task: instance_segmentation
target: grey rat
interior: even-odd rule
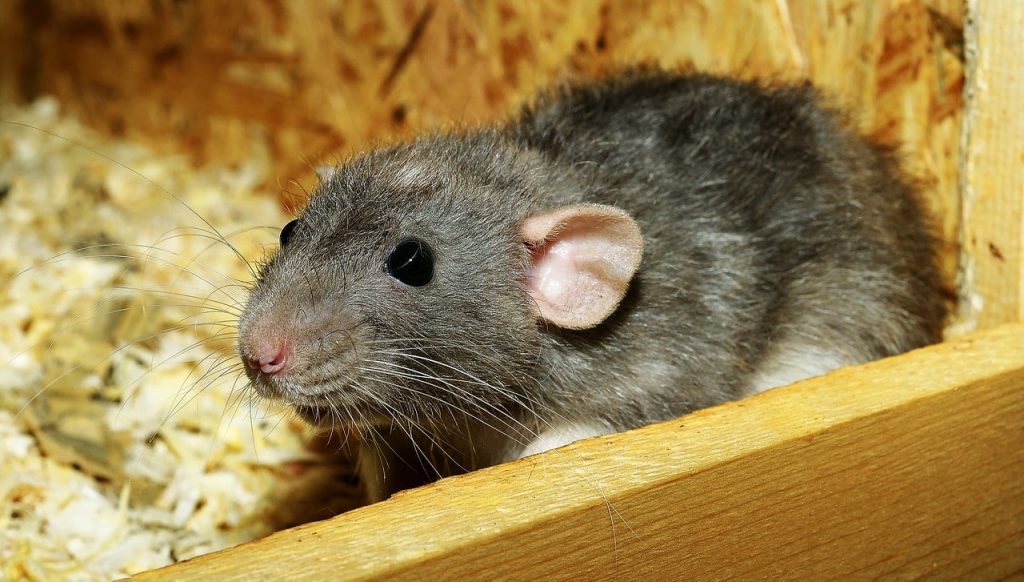
[[[372,501],[434,478],[510,460],[592,436],[640,426],[842,367],[894,354],[939,341],[945,313],[932,238],[920,207],[891,154],[846,128],[808,85],[769,88],[731,79],[648,71],[548,91],[506,124],[436,134],[359,155],[327,173],[304,211],[281,232],[281,248],[264,263],[240,322],[239,350],[256,393],[288,402],[308,422],[360,432],[360,472]]]

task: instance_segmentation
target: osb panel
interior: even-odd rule
[[[196,162],[232,163],[267,145],[277,164],[276,183],[296,177],[308,182],[311,167],[379,141],[456,121],[473,123],[505,114],[551,79],[604,74],[626,63],[655,62],[667,67],[698,69],[772,81],[810,78],[852,112],[860,128],[903,150],[910,170],[922,185],[945,238],[944,265],[950,282],[956,269],[959,199],[956,187],[961,103],[963,2],[947,0],[641,0],[561,2],[506,0],[337,0],[328,2],[155,0],[112,2],[108,0],[0,0],[0,67],[0,98],[23,100],[42,94],[56,94],[67,108],[109,132],[188,152]]]
[[[966,99],[962,188],[964,253],[961,259],[960,310],[961,327],[989,328],[1002,323],[1024,319],[1024,118],[1019,114],[1024,107],[1024,65],[1020,60],[1020,32],[1024,24],[1024,4],[1017,0],[969,0],[970,23],[966,36],[969,88]]]

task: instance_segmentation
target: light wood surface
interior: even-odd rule
[[[971,17],[966,36],[969,70],[965,130],[964,166],[962,170],[965,255],[962,262],[961,307],[964,320],[983,328],[1024,318],[1024,160],[1024,61],[1021,57],[1024,25],[1024,4],[1018,0],[969,0],[968,5]]]
[[[409,491],[380,504],[141,576],[143,580],[355,579],[373,577],[392,579],[512,578],[523,579],[637,579],[757,577],[806,579],[907,578],[930,573],[946,579],[991,579],[1024,574],[1024,325],[1013,324],[891,359],[857,367],[643,429],[581,442],[560,450]]]

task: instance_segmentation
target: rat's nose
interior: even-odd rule
[[[251,354],[246,357],[246,362],[249,367],[269,375],[276,375],[287,369],[292,359],[292,354],[290,348],[282,342],[267,342],[255,349]]]

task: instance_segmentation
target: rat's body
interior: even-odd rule
[[[944,313],[931,242],[917,204],[887,155],[841,127],[806,88],[768,90],[747,84],[701,76],[634,73],[612,82],[549,95],[506,126],[433,137],[357,157],[328,176],[261,275],[240,326],[240,348],[259,393],[283,397],[310,421],[363,428],[362,472],[375,499],[430,477],[424,458],[444,473],[486,466],[598,434],[628,429],[831,370],[900,352],[939,340]],[[433,251],[433,273],[427,284],[404,285],[404,272],[387,270],[402,241],[413,238]]]

